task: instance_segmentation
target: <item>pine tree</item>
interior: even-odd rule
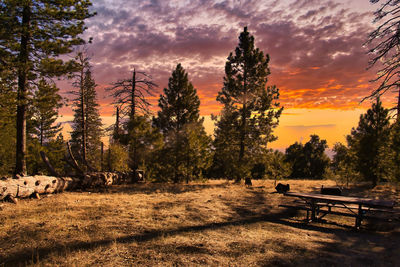
[[[32,127],[33,125],[34,134],[39,140],[41,147],[46,142],[53,138],[60,132],[61,128],[61,123],[55,123],[58,117],[58,109],[62,106],[61,101],[61,97],[58,93],[59,89],[53,84],[50,84],[43,79],[38,82],[37,90],[34,94],[33,101],[33,115],[31,119]]]
[[[209,157],[207,153],[207,137],[204,130],[203,121],[200,117],[199,112],[200,101],[196,90],[188,79],[188,75],[179,63],[169,79],[168,88],[164,88],[164,95],[160,95],[159,104],[160,110],[157,117],[154,121],[164,135],[165,144],[163,152],[164,156],[169,154],[168,159],[165,159],[164,174],[171,174],[174,182],[181,182],[185,177],[187,182],[197,175],[206,165]],[[199,157],[204,154],[204,158]]]
[[[80,90],[74,94],[78,96],[74,101],[74,119],[72,125],[73,130],[71,134],[71,139],[74,151],[81,152],[81,158],[84,164],[87,161],[93,162],[98,168],[99,161],[95,159],[99,156],[99,151],[101,144],[101,137],[103,133],[101,120],[99,112],[99,105],[97,102],[96,84],[92,77],[89,62],[88,64],[88,59],[78,52],[78,56],[81,57],[80,62],[81,69],[74,84]]]
[[[16,73],[17,87],[16,153],[16,159],[15,174],[26,175],[26,117],[29,107],[28,94],[34,87],[34,81],[41,77],[51,77],[63,75],[73,68],[72,61],[64,62],[59,56],[71,52],[71,47],[85,43],[79,36],[85,31],[84,20],[93,15],[88,10],[91,5],[89,0],[52,1],[48,0],[28,0],[24,1],[6,0],[0,3],[0,25],[2,25],[0,32],[0,58],[6,69],[11,69]]]
[[[160,110],[156,119],[156,123],[163,133],[167,134],[171,131],[177,133],[182,130],[184,125],[188,123],[199,122],[199,111],[200,101],[197,95],[197,91],[189,80],[188,75],[179,63],[174,71],[173,71],[168,83],[168,88],[164,88],[164,95],[160,95],[159,104]]]
[[[239,168],[237,165],[237,155],[239,155],[239,146],[237,145],[238,135],[236,129],[238,126],[238,122],[236,114],[235,115],[234,110],[230,109],[230,106],[225,106],[221,112],[219,119],[215,116],[212,116],[212,118],[216,123],[213,145],[215,151],[214,153],[210,175],[215,178],[227,178],[227,179],[235,177]]]
[[[244,176],[248,176],[251,166],[252,159],[257,152],[267,147],[267,143],[276,140],[276,137],[272,134],[273,130],[278,124],[278,120],[283,109],[277,101],[279,97],[279,90],[274,86],[270,86],[266,87],[267,78],[270,73],[268,66],[270,57],[254,46],[254,37],[250,35],[246,26],[239,37],[239,44],[234,53],[230,53],[225,68],[224,86],[217,96],[217,100],[224,105],[222,115],[228,115],[230,123],[217,123],[217,127],[231,127],[231,129],[222,129],[218,132],[232,132],[234,133],[232,142],[225,142],[224,150],[235,154],[236,181],[238,181]],[[220,139],[223,137],[217,135],[215,139]],[[222,118],[219,120],[226,120],[226,118]]]
[[[361,113],[358,127],[351,130],[351,134],[347,136],[348,148],[355,154],[356,160],[357,170],[363,175],[365,179],[372,182],[372,187],[376,186],[379,180],[386,177],[389,169],[385,167],[388,163],[385,153],[389,143],[390,125],[389,110],[383,107],[379,97],[369,110],[368,108],[366,115]]]

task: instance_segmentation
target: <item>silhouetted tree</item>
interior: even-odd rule
[[[307,177],[307,161],[303,152],[303,144],[296,142],[287,148],[286,147],[285,156],[285,161],[291,164],[291,171],[290,176],[293,178],[298,178]]]
[[[292,170],[290,176],[294,178],[308,178],[321,179],[325,172],[325,170],[328,166],[330,160],[324,152],[327,147],[326,140],[320,139],[318,135],[311,135],[309,141],[304,145],[297,142],[293,144],[286,149],[285,156],[285,161],[291,163],[291,168]]]
[[[89,0],[62,0],[58,1],[42,0],[32,0],[22,1],[9,0],[1,2],[0,7],[0,54],[2,69],[13,69],[16,74],[17,85],[16,158],[15,174],[26,175],[26,114],[29,107],[28,94],[31,89],[35,87],[34,81],[42,77],[52,77],[62,75],[70,71],[73,66],[72,61],[64,62],[60,56],[71,52],[72,46],[83,44],[83,40],[79,37],[85,30],[84,20],[93,15],[88,11],[91,4]]]
[[[270,57],[254,46],[254,38],[247,30],[246,26],[239,37],[239,43],[234,52],[230,54],[226,63],[225,68],[224,86],[217,96],[217,100],[224,105],[222,115],[229,118],[220,118],[223,123],[217,123],[217,128],[224,127],[230,127],[231,129],[216,130],[216,138],[220,143],[216,148],[225,151],[230,151],[236,158],[233,165],[235,169],[235,177],[238,182],[244,176],[249,176],[251,166],[252,158],[256,152],[267,147],[268,142],[276,140],[276,137],[272,134],[273,130],[278,124],[278,120],[283,109],[278,102],[279,96],[279,90],[274,86],[270,86],[266,87],[267,78],[270,73],[268,66]],[[226,137],[228,132],[232,132],[233,136],[229,137],[232,142],[225,142],[225,148],[223,145],[224,141],[222,139]],[[216,150],[216,155],[221,154]],[[222,133],[222,137],[217,135]]]
[[[307,165],[309,169],[308,173],[309,177],[316,178],[322,178],[323,175],[330,162],[330,161],[326,154],[325,155],[325,150],[328,146],[326,140],[320,139],[318,135],[311,135],[310,140],[305,144],[303,149],[305,156],[307,160]]]

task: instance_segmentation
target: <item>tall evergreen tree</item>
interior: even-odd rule
[[[365,179],[372,182],[372,186],[376,186],[378,181],[386,176],[389,169],[385,167],[388,163],[388,159],[385,155],[389,143],[390,125],[389,110],[383,107],[382,103],[378,97],[370,109],[368,109],[366,114],[361,114],[358,127],[351,130],[351,134],[347,136],[348,147],[354,152],[357,162],[357,170],[363,175]]]
[[[173,71],[168,83],[168,88],[164,88],[164,95],[160,95],[159,104],[160,110],[156,119],[156,123],[163,133],[167,134],[171,131],[177,133],[182,130],[184,125],[188,123],[199,122],[200,117],[199,112],[200,101],[197,95],[197,91],[189,80],[188,75],[179,63],[174,71]]]
[[[214,134],[215,137],[213,142],[214,152],[210,176],[217,178],[232,178],[236,175],[238,170],[240,170],[239,166],[237,166],[237,155],[239,155],[239,147],[237,142],[238,138],[238,134],[236,130],[239,126],[238,123],[237,116],[233,110],[229,106],[223,107],[223,109],[219,118],[213,115],[212,118],[216,123]]]
[[[199,112],[200,101],[196,90],[188,79],[188,75],[179,63],[169,79],[168,88],[164,88],[164,95],[160,95],[159,104],[160,110],[156,119],[155,117],[155,123],[163,133],[165,141],[164,152],[169,154],[166,167],[170,169],[165,171],[165,173],[171,173],[174,182],[178,182],[185,178],[188,182],[192,176],[196,176],[195,173],[204,168],[205,164],[209,157],[206,150],[209,149],[205,143],[207,143],[207,137],[204,130],[203,121],[200,117]],[[203,154],[204,158],[198,156]]]
[[[267,78],[270,73],[268,66],[269,60],[269,56],[265,54],[254,46],[254,37],[250,35],[246,26],[239,37],[239,43],[234,53],[230,53],[225,68],[224,86],[217,96],[217,100],[224,105],[222,115],[229,115],[229,119],[230,123],[217,124],[217,128],[223,127],[231,127],[231,130],[224,129],[219,132],[233,132],[234,142],[226,142],[224,150],[229,150],[236,155],[235,163],[236,167],[236,181],[244,177],[249,175],[251,159],[262,147],[266,148],[268,142],[276,140],[276,138],[273,134],[273,129],[278,125],[278,121],[282,111],[278,102],[279,96],[279,90],[274,86],[270,86],[266,87]],[[216,136],[216,139],[221,139],[221,136]],[[224,117],[220,120],[226,120]]]
[[[71,140],[75,151],[81,151],[81,158],[83,162],[90,161],[94,163],[98,168],[99,161],[95,160],[99,152],[101,144],[101,137],[103,133],[101,120],[99,112],[99,105],[96,98],[97,97],[95,81],[93,79],[87,57],[82,63],[83,71],[81,69],[78,75],[77,81],[74,85],[79,86],[79,91],[74,93],[78,96],[74,101],[74,119],[72,125],[73,130],[71,134]],[[83,73],[83,77],[79,76]]]
[[[0,2],[0,26],[0,51],[1,63],[6,68],[13,69],[17,75],[17,92],[16,147],[16,159],[15,174],[26,175],[26,114],[29,107],[28,96],[29,91],[34,87],[34,81],[41,77],[51,77],[63,75],[73,67],[72,61],[64,62],[59,56],[71,52],[71,47],[85,43],[79,36],[85,31],[84,20],[93,15],[88,11],[92,3],[88,0],[62,0],[58,1],[46,0],[28,0],[24,1],[7,0]]]
[[[61,123],[55,123],[58,117],[58,110],[62,105],[61,101],[61,97],[58,93],[59,89],[53,84],[48,83],[42,78],[38,83],[37,89],[34,94],[33,101],[33,113],[31,121],[33,128],[33,133],[38,139],[41,145],[53,138],[60,132],[61,128]]]

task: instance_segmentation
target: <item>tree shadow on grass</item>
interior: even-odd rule
[[[207,223],[202,225],[190,226],[186,226],[175,229],[151,230],[140,234],[132,235],[128,235],[114,239],[106,239],[88,242],[72,242],[64,244],[59,243],[52,246],[40,247],[33,249],[25,249],[15,253],[7,255],[6,257],[0,258],[0,265],[9,266],[14,266],[30,264],[36,264],[38,257],[42,262],[52,254],[61,255],[66,252],[70,253],[76,251],[85,251],[101,247],[108,246],[114,243],[130,243],[132,242],[141,243],[162,237],[175,235],[192,232],[200,232],[208,230],[216,230],[237,225],[247,225],[262,222],[267,222],[310,231],[321,232],[334,235],[343,239],[350,234],[353,238],[357,234],[342,228],[327,228],[322,225],[310,224],[306,224],[300,221],[290,220],[286,218],[288,214],[286,210],[281,211],[283,212],[271,214],[271,213],[260,214],[253,216],[246,213],[247,218],[234,219],[222,222],[212,223]],[[208,251],[204,248],[184,247],[179,248],[183,254],[194,251],[206,253]]]
[[[351,264],[367,262],[360,259],[365,255],[373,263],[379,263],[370,255],[362,250],[365,246],[363,242],[367,239],[370,247],[379,247],[386,242],[387,235],[379,233],[364,231],[354,231],[352,227],[340,225],[334,222],[316,223],[308,224],[301,220],[296,220],[291,217],[295,215],[290,209],[272,209],[276,206],[275,202],[281,199],[270,199],[264,190],[250,189],[239,201],[230,201],[222,198],[223,203],[232,211],[231,216],[222,222],[208,223],[192,226],[185,226],[154,230],[146,230],[141,233],[114,238],[108,238],[100,240],[87,242],[81,241],[77,242],[59,243],[49,246],[38,247],[34,249],[27,248],[0,258],[0,266],[14,266],[38,263],[38,259],[44,261],[53,255],[64,255],[68,257],[68,253],[80,251],[89,251],[101,247],[106,247],[116,243],[128,244],[133,242],[142,243],[164,237],[188,233],[199,233],[209,230],[222,230],[229,227],[255,224],[264,222],[292,228],[292,232],[299,230],[306,230],[312,235],[322,233],[333,236],[334,242],[318,241],[320,245],[320,250],[317,254],[299,245],[288,245],[283,241],[276,245],[284,257],[268,257],[258,262],[260,266],[267,265],[297,265],[302,262],[306,264],[316,260],[320,263],[327,265],[335,265],[335,253],[342,251],[342,256],[347,257]],[[169,248],[172,254],[211,254],[219,253],[197,244],[183,244],[179,245],[173,244]],[[258,249],[250,244],[233,243],[227,244],[228,250],[220,253],[234,258]],[[377,251],[379,259],[395,255],[397,246],[393,245],[386,251]],[[297,251],[295,256],[285,258],[284,251]],[[215,185],[196,186],[190,190],[201,190],[210,186],[215,188]],[[322,261],[317,258],[322,254],[327,256]],[[390,238],[400,238],[400,233],[395,234]],[[166,187],[167,193],[172,188]],[[129,192],[136,193],[135,189]],[[393,259],[390,263],[396,263]],[[352,256],[356,258],[351,260]],[[350,251],[353,255],[349,255]]]

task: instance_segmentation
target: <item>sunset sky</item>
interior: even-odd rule
[[[368,56],[363,45],[374,26],[372,12],[378,8],[378,4],[373,5],[367,0],[334,0],[330,1],[318,0],[279,1],[265,0],[244,1],[198,0],[175,1],[155,0],[140,1],[108,0],[94,0],[93,10],[98,14],[86,22],[88,27],[85,38],[93,37],[93,42],[89,47],[94,76],[97,83],[102,115],[105,123],[111,124],[113,112],[112,99],[103,91],[109,84],[122,78],[129,78],[133,68],[150,74],[159,86],[159,94],[166,85],[172,71],[178,63],[182,63],[198,93],[201,101],[201,115],[206,116],[206,126],[211,133],[210,113],[218,114],[221,107],[215,98],[222,85],[226,58],[238,43],[238,37],[245,25],[255,38],[256,46],[270,56],[271,73],[268,84],[277,86],[280,90],[280,102],[285,108],[280,124],[275,132],[280,138],[269,147],[283,149],[296,141],[308,142],[309,135],[314,133],[327,140],[331,148],[335,141],[344,141],[344,136],[350,132],[351,127],[356,126],[360,115],[369,106],[369,102],[360,105],[360,100],[378,85],[368,82],[375,77],[376,69],[367,70]],[[64,120],[70,118],[71,110],[63,107]],[[395,100],[388,98],[383,101],[390,104]],[[151,100],[157,106],[158,95]],[[62,90],[67,91],[68,84]]]

